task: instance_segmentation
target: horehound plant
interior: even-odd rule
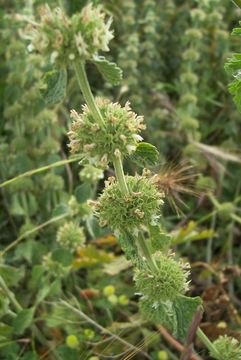
[[[160,224],[161,210],[165,195],[162,189],[158,188],[158,178],[145,168],[141,175],[128,176],[124,174],[123,161],[131,155],[148,158],[152,161],[156,156],[156,150],[151,144],[143,143],[140,133],[145,127],[142,117],[135,114],[128,103],[123,106],[105,99],[95,99],[91,91],[85,68],[86,61],[95,64],[106,80],[116,85],[121,79],[121,70],[113,63],[98,55],[98,51],[108,51],[108,45],[113,36],[110,26],[112,20],[106,18],[100,6],[94,8],[90,3],[79,13],[70,18],[59,8],[53,10],[47,5],[42,8],[40,14],[40,22],[31,21],[28,31],[31,42],[28,49],[39,51],[54,67],[54,77],[58,72],[57,84],[52,95],[48,88],[46,89],[48,96],[59,97],[59,89],[66,81],[66,68],[69,66],[73,68],[86,103],[81,113],[71,110],[72,126],[69,134],[71,152],[83,155],[85,163],[104,169],[113,165],[116,177],[110,177],[105,183],[105,188],[97,200],[91,203],[102,226],[108,226],[114,231],[127,258],[131,260],[134,268],[136,288],[140,296],[140,307],[145,317],[169,328],[175,336],[182,340],[186,338],[189,329],[195,332],[207,347],[214,358],[220,360],[239,359],[241,350],[235,341],[224,338],[218,340],[217,346],[211,342],[193,320],[197,311],[200,315],[201,298],[191,298],[184,295],[188,288],[189,265],[182,262],[170,249],[170,238],[163,230]],[[53,79],[51,73],[47,79],[47,86],[53,86]],[[64,227],[59,235],[59,242],[66,229]]]

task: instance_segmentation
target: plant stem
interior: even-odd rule
[[[200,327],[198,328],[196,333],[198,337],[201,341],[206,347],[207,349],[218,357],[220,355],[217,352],[217,351],[214,345],[213,344],[205,334],[200,328]]]
[[[17,311],[18,312],[22,310],[22,306],[19,304],[14,295],[8,287],[5,282],[3,278],[2,277],[1,275],[0,277],[0,285],[6,294],[10,301],[13,305]]]
[[[142,231],[140,231],[138,239],[139,240],[139,244],[141,248],[141,250],[146,259],[148,263],[148,264],[153,272],[156,272],[157,268],[157,266],[153,257],[152,256],[147,243],[147,240],[146,240]]]
[[[129,192],[129,190],[127,186],[124,174],[122,161],[120,157],[116,157],[116,158],[113,162],[113,163],[115,170],[116,176],[121,188],[121,190],[123,193],[124,194],[128,194]]]
[[[97,123],[104,123],[104,120],[97,105],[96,105],[94,97],[92,93],[86,73],[85,68],[85,63],[81,61],[79,62],[75,62],[74,64],[74,68],[77,79],[82,93],[88,107]]]

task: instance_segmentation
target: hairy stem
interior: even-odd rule
[[[115,172],[116,176],[121,188],[121,190],[123,193],[124,194],[128,194],[129,192],[129,190],[127,186],[124,174],[122,161],[120,157],[115,157],[117,158],[113,161],[114,169],[115,167]]]
[[[89,82],[86,74],[85,67],[85,63],[81,61],[79,62],[75,62],[74,64],[74,68],[77,79],[82,93],[88,107],[97,123],[104,123],[104,120],[97,105],[96,105],[94,97],[90,88]]]
[[[2,277],[1,275],[0,277],[0,286],[3,290],[8,298],[15,308],[17,312],[21,311],[22,309],[21,305],[19,304],[14,295],[8,287],[5,282],[3,278]]]
[[[214,345],[213,344],[205,334],[200,328],[200,326],[197,330],[197,333],[196,333],[201,342],[205,345],[207,349],[218,357],[220,355],[217,352],[217,351]]]
[[[147,261],[149,266],[153,272],[156,272],[157,268],[157,266],[148,246],[147,241],[144,236],[143,232],[141,231],[139,234],[138,241],[142,252]]]

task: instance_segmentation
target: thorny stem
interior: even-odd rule
[[[85,67],[85,63],[81,61],[79,62],[75,62],[74,64],[74,68],[77,79],[82,93],[88,107],[97,123],[104,123],[104,120],[97,105],[96,105],[94,97],[90,88],[89,82],[86,74]]]

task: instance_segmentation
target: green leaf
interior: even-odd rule
[[[43,79],[44,83],[43,87],[40,90],[46,104],[49,106],[55,105],[55,104],[60,102],[64,99],[66,90],[67,82],[67,73],[66,69],[62,69],[60,70],[56,70],[50,71],[46,73],[45,74]]]
[[[106,81],[110,82],[113,85],[118,85],[122,79],[122,70],[115,64],[116,63],[110,62],[103,56],[95,56],[94,60],[91,61],[96,65],[96,66]]]
[[[16,334],[23,334],[26,329],[32,324],[33,320],[34,310],[36,309],[32,308],[28,308],[30,309],[25,309],[19,312],[16,318],[14,319],[13,324],[13,329]]]
[[[52,284],[48,284],[47,281],[44,284],[39,291],[36,296],[36,300],[35,305],[36,306],[42,302],[50,293],[51,295],[52,290],[55,290],[56,286],[58,287],[59,285],[59,279],[56,279]]]
[[[23,278],[24,274],[24,269],[20,267],[18,268],[2,264],[0,266],[0,274],[8,285],[8,286],[12,286],[17,285],[19,281]]]
[[[78,202],[82,203],[86,202],[90,197],[91,199],[92,192],[92,188],[90,184],[89,183],[85,183],[79,186],[75,189],[75,196],[78,201]]]
[[[185,340],[187,336],[188,331],[190,327],[194,316],[198,309],[202,304],[202,299],[199,297],[193,297],[193,298],[181,295],[177,297],[173,303],[173,309],[175,312],[175,319],[176,317],[175,325],[176,325],[174,329],[173,330],[173,335],[177,337],[178,339]]]
[[[146,167],[153,166],[157,164],[159,159],[159,153],[157,149],[154,145],[148,143],[142,142],[140,143],[139,143],[134,153],[132,154],[131,159],[133,161],[139,166],[142,167]]]
[[[146,318],[154,322],[158,322],[168,329],[175,337],[183,341],[185,341],[194,316],[199,308],[202,304],[202,301],[200,297],[195,297],[193,298],[180,295],[173,301],[168,301],[164,302],[160,301],[157,301],[153,304],[149,299],[143,298],[140,303],[141,309]]]
[[[54,250],[52,254],[52,258],[53,260],[58,262],[62,264],[62,265],[66,267],[71,265],[73,260],[73,256],[68,250],[60,248]]]
[[[160,251],[165,252],[169,249],[171,241],[171,236],[165,232],[163,230],[160,225],[155,225],[157,226],[149,226],[149,230],[150,234],[152,249],[155,251]]]

